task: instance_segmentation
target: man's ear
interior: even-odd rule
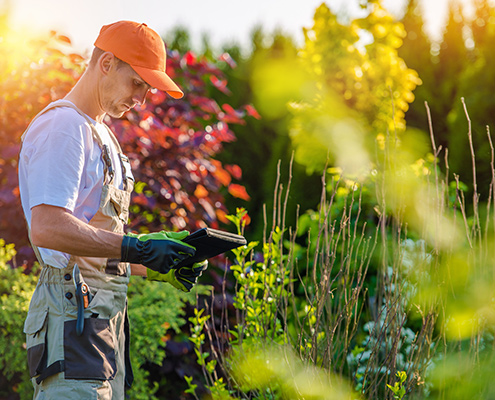
[[[104,52],[100,57],[98,61],[98,66],[101,72],[105,75],[110,71],[114,63],[115,59],[115,57],[113,53],[109,52]]]

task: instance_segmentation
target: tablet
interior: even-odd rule
[[[178,268],[191,265],[197,262],[203,261],[233,249],[247,244],[246,239],[240,235],[210,228],[203,228],[191,234],[182,240],[184,242],[196,248],[195,256],[187,258],[178,264],[173,268]]]

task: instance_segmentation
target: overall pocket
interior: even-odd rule
[[[109,319],[95,318],[85,318],[83,335],[78,336],[76,332],[76,320],[69,320],[64,322],[64,343],[65,365],[65,379],[85,379],[110,380],[114,378],[116,373],[116,359],[115,355],[113,334],[110,329]]]
[[[42,370],[46,368],[46,341],[47,327],[48,309],[43,310],[29,311],[24,326],[24,332],[26,335],[26,340],[28,364],[30,376],[33,377],[40,374]]]
[[[76,332],[77,319],[69,319],[64,322],[64,346],[65,378],[70,379],[85,379],[110,380],[114,378],[116,374],[115,335],[110,326],[110,320],[114,317],[113,312],[115,295],[113,291],[105,289],[95,291],[93,297],[85,311],[84,329],[80,337]],[[74,316],[77,309],[74,305]]]
[[[123,204],[122,200],[120,199],[121,195],[117,198],[112,197],[110,198],[110,202],[113,208],[116,217],[120,218],[119,219],[124,225],[128,223],[129,215],[129,211],[127,206]],[[123,192],[122,194],[128,194],[124,192]]]

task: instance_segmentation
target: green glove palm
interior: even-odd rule
[[[148,269],[147,272],[147,280],[154,281],[167,282],[176,288],[185,292],[189,292],[193,286],[197,283],[197,279],[201,276],[203,271],[207,269],[208,263],[205,259],[205,261],[199,262],[192,265],[170,270],[168,273],[164,274]]]

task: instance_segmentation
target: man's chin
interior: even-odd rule
[[[119,111],[113,110],[112,111],[108,111],[107,113],[110,117],[118,119],[122,117],[128,110],[123,111]]]

